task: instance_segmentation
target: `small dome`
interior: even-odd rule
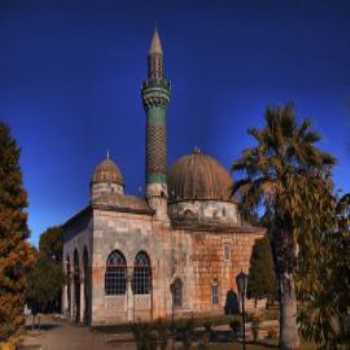
[[[192,154],[184,156],[177,160],[171,168],[168,175],[168,190],[170,201],[183,200],[203,199],[208,200],[217,200],[232,201],[232,196],[231,194],[233,182],[227,170],[216,160],[208,155],[202,153],[197,149]]]
[[[106,159],[100,163],[96,168],[92,178],[92,183],[99,183],[104,182],[115,183],[121,185],[123,185],[123,178],[119,168],[118,167],[111,159]]]

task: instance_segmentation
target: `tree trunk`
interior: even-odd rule
[[[281,274],[279,284],[280,282],[280,350],[300,350],[300,341],[298,332],[297,321],[297,303],[293,275],[290,273],[284,272],[286,273]]]

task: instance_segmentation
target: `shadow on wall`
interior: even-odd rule
[[[239,307],[237,295],[232,289],[227,292],[225,305],[224,310],[225,308],[225,314],[228,315],[238,314],[239,312]]]

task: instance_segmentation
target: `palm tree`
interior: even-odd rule
[[[289,104],[281,107],[268,107],[265,113],[265,126],[262,130],[251,129],[247,133],[255,138],[257,145],[244,151],[240,159],[233,163],[232,168],[234,172],[243,172],[243,178],[234,185],[232,192],[240,195],[242,209],[253,211],[259,208],[264,209],[271,225],[268,229],[272,236],[272,246],[279,289],[280,315],[280,348],[286,350],[293,350],[300,349],[300,343],[297,325],[297,306],[294,276],[297,266],[300,249],[311,240],[304,236],[302,221],[305,208],[309,181],[316,177],[326,178],[336,161],[332,156],[319,150],[315,145],[320,139],[320,135],[310,129],[310,122],[305,120],[299,126],[296,121],[293,105]]]

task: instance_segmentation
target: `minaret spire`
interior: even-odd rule
[[[160,39],[157,27],[155,25],[155,27],[151,43],[149,51],[149,55],[155,54],[159,54],[163,55],[163,53]]]
[[[163,52],[160,37],[158,32],[157,27],[155,27],[150,47],[148,54],[148,78],[154,80],[160,80],[165,78],[164,75],[164,71]]]
[[[166,129],[166,112],[168,104],[170,100],[170,85],[165,76],[163,57],[163,52],[159,34],[157,28],[155,28],[148,54],[148,78],[144,81],[141,93],[143,103],[146,114],[146,184],[145,189],[146,197],[150,206],[155,210],[155,217],[159,220],[168,222],[167,207],[167,197],[168,197],[166,176],[167,170],[167,152]]]

